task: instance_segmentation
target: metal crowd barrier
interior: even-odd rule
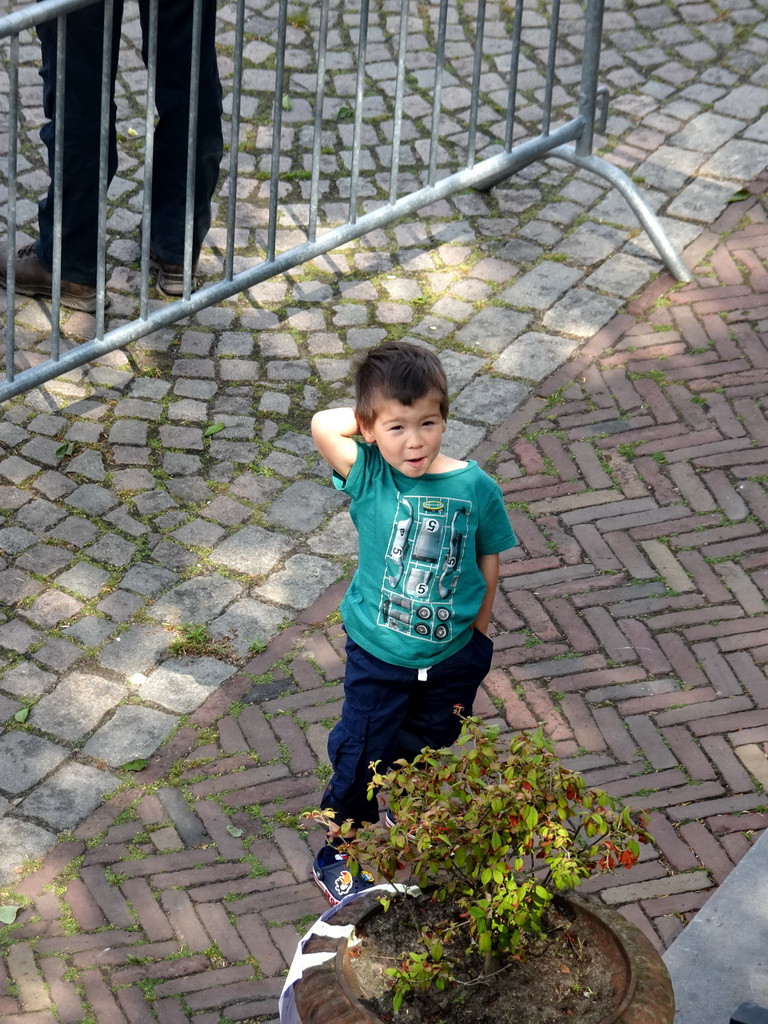
[[[371,89],[366,79],[370,0],[360,0],[355,93],[348,101],[353,131],[348,210],[345,223],[335,226],[322,222],[320,198],[321,151],[329,43],[329,12],[344,0],[321,0],[316,45],[314,124],[306,241],[279,253],[276,243],[280,209],[279,196],[288,0],[279,0],[266,254],[262,263],[234,273],[243,50],[247,38],[245,0],[235,0],[234,57],[223,279],[192,292],[192,199],[194,188],[194,160],[187,160],[184,294],[179,300],[150,311],[148,231],[142,235],[139,317],[105,332],[107,144],[110,44],[113,0],[106,1],[101,132],[98,270],[94,339],[62,353],[59,322],[61,269],[61,140],[64,94],[64,67],[67,15],[95,0],[44,0],[0,17],[0,58],[8,68],[7,238],[10,250],[5,333],[7,379],[0,383],[0,401],[23,392],[349,242],[467,188],[485,192],[535,161],[552,155],[607,179],[626,199],[672,274],[680,281],[691,277],[660,223],[630,179],[615,166],[593,154],[593,134],[599,100],[608,99],[598,81],[604,0],[586,0],[580,83],[576,114],[563,123],[552,126],[560,25],[560,0],[550,0],[547,64],[539,135],[527,134],[516,121],[525,0],[517,0],[511,36],[508,91],[501,151],[477,160],[478,123],[484,55],[486,0],[478,0],[465,164],[446,175],[438,163],[449,7],[455,0],[437,0],[433,80],[421,95],[433,97],[427,163],[421,170],[423,185],[410,193],[402,189],[401,146],[409,31],[409,0],[401,0],[388,200],[363,213],[361,198],[364,102]],[[14,266],[19,138],[19,37],[29,46],[36,42],[32,30],[41,22],[56,18],[58,25],[57,103],[54,222],[57,241],[54,248],[50,359],[16,373]],[[149,0],[149,14],[143,216],[147,224],[151,208],[154,96],[157,50],[157,0]],[[189,156],[194,152],[202,0],[193,0],[193,48]]]

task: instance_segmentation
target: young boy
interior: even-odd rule
[[[424,747],[452,746],[461,730],[457,711],[469,715],[480,683],[489,670],[494,646],[487,634],[499,572],[499,553],[516,544],[498,485],[473,462],[455,460],[440,451],[448,413],[448,385],[440,360],[430,350],[406,343],[386,343],[366,353],[355,371],[356,408],[333,408],[315,414],[311,430],[317,448],[332,469],[334,485],[351,496],[351,515],[359,535],[359,565],[341,607],[346,634],[345,700],[341,718],[330,734],[328,748],[333,774],[320,805],[334,810],[336,823],[351,819],[355,827],[378,820],[378,803],[367,796],[371,762],[380,760],[385,768],[397,759],[413,757]],[[329,839],[312,865],[315,879],[332,904],[373,883],[369,874],[351,875],[339,846]],[[354,439],[362,433],[364,445]]]

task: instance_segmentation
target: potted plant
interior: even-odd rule
[[[636,864],[641,844],[651,841],[643,819],[560,764],[541,730],[515,735],[504,744],[497,729],[476,718],[465,718],[456,749],[424,750],[412,763],[399,762],[389,771],[376,770],[370,787],[388,798],[390,825],[365,828],[347,846],[353,873],[363,864],[390,885],[347,900],[323,916],[342,931],[329,935],[327,926],[314,930],[299,952],[308,968],[292,990],[283,1019],[309,1024],[357,1024],[380,1021],[439,1024],[550,1024],[568,1018],[593,1024],[669,1024],[675,1015],[671,984],[663,962],[647,939],[615,911],[566,895],[594,873]],[[316,811],[310,816],[329,825],[328,815]],[[339,826],[342,836],[349,835],[349,822]]]

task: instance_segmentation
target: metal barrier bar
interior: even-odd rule
[[[190,74],[189,129],[187,153],[185,221],[183,273],[183,297],[188,300],[192,292],[193,264],[196,167],[198,111],[199,105],[200,67],[200,52],[202,21],[202,0],[194,0],[193,7],[192,38],[192,48]]]
[[[285,44],[287,29],[287,0],[280,0],[279,7],[275,94],[273,110],[273,131],[271,157],[271,166],[267,258],[267,262],[273,262],[276,254],[276,235],[278,215],[280,156],[285,69]]]
[[[53,189],[54,193],[52,268],[51,337],[51,360],[58,360],[60,352],[60,327],[61,255],[63,174],[64,152],[64,126],[67,18],[64,14],[58,17],[57,32],[56,59],[56,82]]]
[[[552,0],[552,10],[550,26],[546,77],[544,99],[544,112],[542,120],[542,132],[545,136],[549,134],[551,119],[551,112],[554,78],[556,63],[560,10],[560,0]]]
[[[94,0],[43,0],[36,4],[32,4],[2,17],[0,21],[0,39],[15,36],[28,29],[34,28],[43,21],[51,20],[55,17],[65,15],[75,10],[89,5]]]
[[[506,118],[505,145],[505,151],[510,152],[513,144],[514,130],[514,120],[516,112],[517,96],[517,84],[519,72],[519,68],[522,28],[523,4],[522,0],[517,1],[513,25],[512,46],[510,65],[510,79],[508,95]]]
[[[317,227],[319,196],[320,168],[322,148],[322,128],[327,56],[327,46],[329,15],[329,0],[322,0],[320,12],[320,25],[319,30],[314,129],[313,141],[308,236],[310,243],[317,238]]]
[[[154,141],[154,120],[157,60],[158,8],[159,0],[150,0],[148,16],[147,63],[147,105],[145,121],[145,149],[142,206],[140,302],[140,317],[145,320],[148,316],[150,255],[151,239]]]
[[[109,182],[109,151],[112,61],[114,14],[114,0],[106,0],[104,7],[102,58],[102,73],[98,186],[99,200],[97,224],[96,319],[95,333],[97,338],[103,338],[106,290],[106,220],[107,208],[106,199]]]
[[[398,192],[403,99],[404,95],[405,73],[405,65],[408,35],[409,0],[402,0],[398,49],[395,106],[391,144],[389,199],[390,206],[396,201]]]
[[[432,120],[429,155],[428,183],[430,186],[434,185],[436,178],[437,157],[439,145],[439,131],[441,108],[441,99],[445,57],[445,49],[447,26],[447,14],[448,0],[441,0],[440,5],[437,41],[435,56],[435,70]]]
[[[470,116],[468,129],[467,166],[472,167],[475,161],[475,157],[477,122],[478,106],[483,58],[483,45],[485,24],[486,0],[479,0],[474,48],[474,57],[472,87],[470,105]]]
[[[18,139],[18,81],[19,45],[18,34],[11,37],[11,64],[9,80],[10,95],[9,100],[9,137],[8,160],[8,200],[7,215],[8,237],[6,347],[6,376],[8,381],[13,382],[15,373],[15,293],[17,205]]]
[[[56,16],[58,22],[56,148],[54,178],[55,216],[59,218],[54,251],[54,283],[51,359],[15,377],[11,366],[5,384],[0,383],[0,402],[468,188],[488,190],[529,164],[552,155],[601,175],[624,194],[670,269],[682,280],[690,279],[685,267],[640,193],[619,169],[592,154],[604,0],[588,0],[577,116],[551,130],[560,0],[553,0],[540,134],[512,145],[523,35],[523,0],[516,0],[503,152],[476,163],[478,114],[481,98],[486,0],[478,0],[465,166],[448,173],[440,145],[450,0],[441,0],[437,12],[429,159],[425,185],[398,198],[409,27],[409,0],[401,5],[388,202],[362,215],[359,206],[368,44],[370,0],[361,0],[347,222],[318,235],[321,157],[331,0],[321,0],[307,241],[279,254],[276,252],[279,209],[283,110],[288,109],[284,81],[289,0],[279,0],[266,260],[237,274],[234,272],[242,66],[246,0],[237,0],[228,201],[227,200],[225,278],[192,293],[197,104],[201,77],[202,0],[194,0],[182,299],[149,312],[148,285],[159,0],[150,0],[147,48],[148,77],[143,205],[140,318],[103,333],[103,309],[97,314],[97,338],[61,355],[58,334],[66,13],[88,5],[95,0],[44,0],[0,21],[0,39],[11,36],[12,60],[15,44],[16,78],[11,110],[18,121],[18,32]],[[111,98],[108,40],[112,30],[105,23],[100,171],[98,300],[100,306],[105,297],[106,255],[106,178],[109,160],[104,159],[104,110]],[[16,142],[9,144],[9,182],[15,182]],[[9,229],[15,244],[15,189],[12,201],[9,195]],[[10,322],[7,331],[11,364],[13,360],[14,327]],[[9,277],[14,273],[14,259],[9,255]],[[8,301],[13,321],[14,300]]]
[[[245,0],[237,0],[235,39],[235,55],[233,73],[232,108],[231,120],[227,215],[227,239],[225,257],[225,278],[231,281],[234,271],[234,251],[237,197],[239,138],[241,119],[242,81],[244,33]]]
[[[621,193],[635,214],[668,268],[678,281],[684,282],[692,280],[692,275],[671,242],[658,218],[629,177],[615,165],[595,155],[580,156],[577,148],[557,147],[550,154],[598,175],[604,178]]]
[[[356,83],[350,190],[348,223],[354,224],[358,215],[358,192],[364,95],[369,9],[369,0],[361,0]]]
[[[503,153],[488,158],[471,169],[464,169],[399,199],[393,206],[383,206],[358,218],[354,224],[348,223],[325,233],[313,242],[306,242],[238,274],[231,280],[205,286],[190,297],[154,311],[147,319],[134,321],[113,330],[102,340],[87,342],[62,355],[57,365],[43,364],[26,371],[24,381],[0,384],[0,402],[160,329],[235,295],[374,230],[389,225],[393,220],[410,215],[420,208],[469,188],[482,188],[486,180],[504,180],[525,166],[550,154],[553,146],[575,141],[581,130],[580,121],[573,121],[554,130],[548,140],[542,137],[524,141],[509,154]]]
[[[599,74],[600,47],[604,8],[604,0],[590,0],[586,11],[584,35],[585,40],[579,96],[579,114],[584,120],[585,129],[576,145],[576,153],[580,156],[592,155]]]

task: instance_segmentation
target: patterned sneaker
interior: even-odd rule
[[[373,876],[369,872],[361,870],[357,875],[353,875],[347,866],[348,857],[333,846],[325,845],[317,854],[312,867],[314,877],[318,885],[332,905],[338,905],[345,896],[366,890],[375,884]]]

